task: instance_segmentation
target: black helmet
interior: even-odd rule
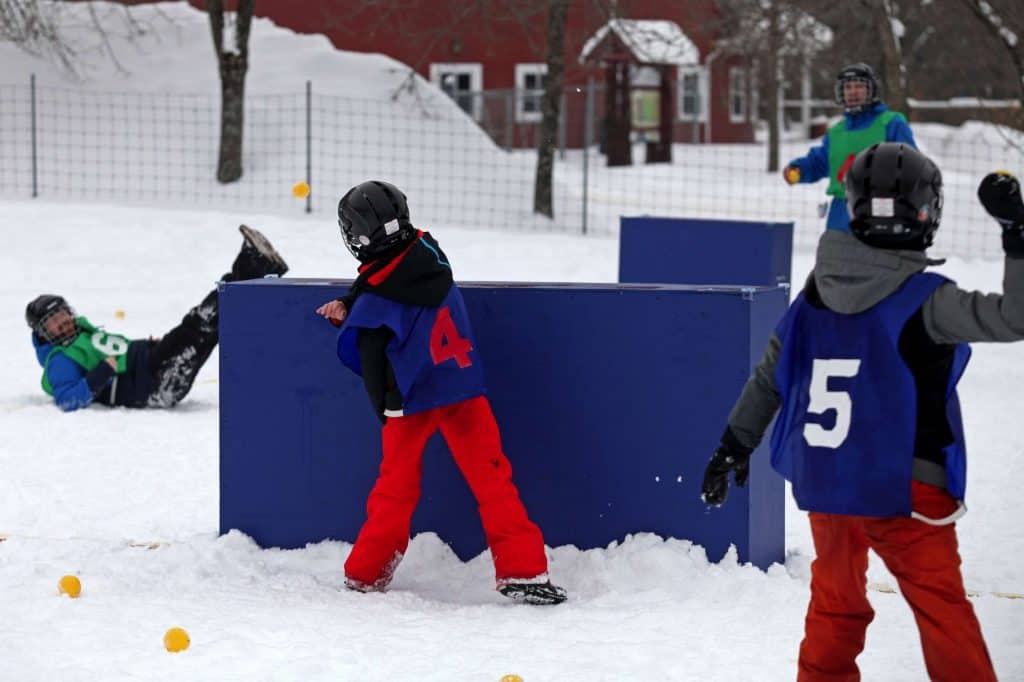
[[[413,237],[415,230],[411,223],[405,195],[394,185],[381,181],[366,181],[350,189],[341,199],[338,206],[339,224],[345,244],[351,253],[362,261],[370,260]]]
[[[940,223],[943,203],[942,178],[938,167],[922,153],[903,143],[886,142],[875,144],[858,154],[846,173],[844,181],[851,231],[862,242],[877,248],[923,250],[930,246]]]
[[[46,294],[38,296],[26,306],[26,321],[28,325],[39,338],[48,343],[60,345],[66,345],[71,343],[80,331],[76,320],[73,333],[61,335],[53,335],[46,328],[45,324],[47,320],[59,311],[63,310],[67,312],[74,318],[74,311],[63,297],[55,295]]]
[[[838,73],[834,89],[835,102],[844,108],[847,114],[857,114],[872,106],[880,101],[879,83],[874,71],[870,66],[864,63],[855,63],[846,66]],[[863,104],[848,107],[845,102],[844,93],[844,84],[850,81],[862,81],[867,85],[868,91],[867,98]]]

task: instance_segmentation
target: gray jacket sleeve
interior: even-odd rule
[[[781,350],[781,343],[777,336],[773,333],[759,363],[747,381],[739,398],[728,417],[728,427],[740,442],[747,447],[756,448],[772,420],[781,403],[781,397],[777,389],[774,376]]]
[[[923,306],[923,318],[926,331],[931,339],[938,343],[987,342],[1011,342],[1024,339],[1024,259],[1006,258],[1004,268],[1003,294],[964,291],[950,282],[936,290]]]

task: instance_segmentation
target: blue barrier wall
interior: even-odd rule
[[[620,258],[619,281],[625,283],[660,283],[726,285],[757,285],[770,286],[790,282],[793,232],[793,223],[764,223],[740,221],[646,217],[623,217],[620,221]]]
[[[704,546],[714,562],[734,543],[741,559],[763,567],[784,560],[783,481],[770,467],[767,451],[755,453],[748,488],[734,489],[725,508],[710,511],[699,499],[702,471],[718,440],[730,409],[789,299],[786,287],[751,288],[618,285],[464,284],[463,289],[488,381],[489,393],[521,496],[549,546],[603,547],[637,531],[689,539]],[[292,548],[329,538],[353,541],[365,517],[364,504],[380,463],[379,425],[359,380],[340,365],[335,356],[336,329],[314,314],[314,309],[347,289],[341,281],[283,279],[223,284],[220,294],[221,451],[220,474],[221,533],[237,527],[262,545]],[[465,560],[487,549],[473,499],[439,436],[433,437],[425,453],[423,494],[413,521],[413,532],[435,531]]]

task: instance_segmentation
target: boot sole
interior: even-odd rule
[[[508,585],[498,590],[502,595],[514,601],[534,605],[556,605],[567,601],[567,594],[562,588],[542,587],[535,585]]]
[[[243,224],[238,227],[244,240],[255,249],[263,256],[273,263],[275,267],[271,274],[284,275],[288,270],[288,265],[268,240],[262,233],[254,229]]]

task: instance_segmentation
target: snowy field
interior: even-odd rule
[[[367,596],[340,590],[349,545],[332,541],[295,551],[261,550],[240,533],[218,538],[218,362],[213,356],[186,402],[169,411],[88,410],[62,415],[43,392],[23,315],[26,302],[41,292],[61,293],[95,322],[135,337],[164,333],[215,284],[240,246],[239,222],[261,228],[279,247],[298,278],[353,275],[353,263],[341,245],[330,206],[346,187],[377,173],[408,190],[415,220],[439,238],[462,280],[613,282],[617,277],[618,246],[611,236],[581,238],[542,232],[574,229],[582,167],[578,151],[556,169],[557,226],[521,212],[535,158],[528,152],[502,153],[442,94],[421,81],[418,97],[389,98],[403,77],[400,65],[386,57],[338,52],[322,37],[298,36],[262,20],[254,22],[247,119],[262,137],[246,136],[246,176],[238,186],[222,188],[209,178],[214,157],[211,127],[157,130],[159,146],[137,129],[136,94],[158,90],[174,119],[194,101],[202,119],[216,121],[216,75],[206,18],[182,2],[133,9],[149,32],[128,40],[119,24],[109,37],[121,64],[111,64],[100,43],[82,57],[93,65],[74,83],[50,66],[0,43],[0,195],[4,240],[0,256],[0,408],[0,560],[0,680],[382,680],[493,681],[514,672],[527,681],[793,680],[814,553],[806,516],[787,504],[787,562],[765,573],[727,558],[715,566],[690,542],[640,535],[602,550],[550,549],[552,576],[570,590],[571,602],[552,610],[511,605],[494,591],[489,556],[463,564],[433,535],[415,538],[388,594]],[[970,456],[967,515],[959,524],[964,576],[1001,680],[1024,680],[1024,600],[1005,597],[1024,592],[1024,425],[1014,417],[1024,383],[1024,346],[978,346],[961,388]],[[591,226],[612,234],[618,215],[654,214],[796,220],[800,243],[811,244],[820,224],[814,212],[825,186],[790,188],[763,173],[755,145],[678,146],[674,165],[608,169],[590,168]],[[1024,173],[1024,160],[991,125],[915,126],[921,146],[939,160],[951,189],[934,256],[998,253],[998,229],[977,208],[972,191],[981,175],[999,165]],[[925,680],[914,621],[885,568],[873,560],[869,574],[876,617],[859,663],[867,680]],[[305,79],[314,79],[325,140],[314,157],[314,216],[306,216],[288,188],[303,175],[299,110],[279,107],[275,98],[300,98]],[[44,110],[42,199],[27,200],[25,86],[31,72],[58,107]],[[966,288],[999,290],[1001,261],[954,257],[942,270]],[[173,625],[188,629],[193,645],[178,656],[163,651],[162,634]],[[57,580],[66,573],[80,576],[84,594],[76,601],[57,595]],[[812,265],[811,251],[794,254],[793,282],[801,283]],[[334,119],[323,113],[351,90],[364,94]],[[511,221],[536,233],[466,229]],[[800,154],[809,143],[792,139],[782,157]],[[165,141],[190,140],[168,158]],[[100,122],[109,126],[96,136],[80,126]],[[382,138],[372,131],[383,120],[392,132]]]
[[[6,231],[0,266],[0,387],[0,535],[0,656],[6,680],[374,680],[498,681],[503,674],[518,673],[527,682],[694,680],[793,680],[813,554],[805,514],[787,509],[787,562],[764,573],[729,558],[710,566],[700,546],[643,534],[602,550],[550,549],[551,574],[570,591],[571,602],[551,609],[512,605],[494,592],[489,555],[463,564],[434,536],[417,536],[387,595],[362,595],[340,590],[348,544],[330,541],[295,551],[261,550],[238,532],[218,538],[218,367],[213,356],[186,402],[169,411],[132,411],[99,407],[62,415],[39,388],[39,372],[23,320],[24,303],[41,291],[63,293],[91,320],[132,336],[163,333],[226,271],[241,241],[235,227],[242,220],[264,230],[290,262],[294,277],[352,275],[353,267],[331,220],[26,201],[0,201]],[[979,346],[961,386],[971,457],[967,515],[959,524],[965,578],[1001,679],[1024,679],[1024,601],[992,594],[1024,591],[1024,501],[1024,427],[1012,417],[1024,380],[1024,346]],[[614,239],[476,232],[425,225],[439,237],[462,279],[614,282],[618,255]],[[868,680],[925,680],[913,616],[897,593],[871,592],[877,615],[860,662]],[[966,287],[997,289],[1001,280],[1001,262],[952,260],[944,269]],[[171,626],[185,627],[193,639],[189,651],[173,655],[163,650],[162,635]],[[57,580],[66,573],[80,576],[84,592],[76,602],[57,594]],[[802,281],[811,265],[811,253],[798,252],[794,262],[794,281]],[[881,587],[896,585],[877,561],[868,578]],[[157,550],[131,544],[165,541]]]

